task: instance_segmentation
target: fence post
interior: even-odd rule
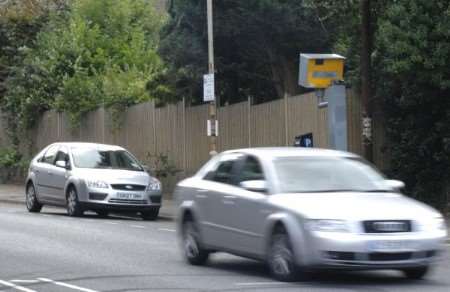
[[[156,107],[155,100],[152,100],[152,114],[153,132],[153,139],[155,147],[155,155],[159,154],[158,153],[157,146],[156,127]]]
[[[183,117],[182,115],[183,123],[183,163],[183,168],[184,176],[186,176],[187,171],[186,150],[186,101],[184,97],[183,98],[182,102],[183,110]]]
[[[284,108],[285,126],[285,146],[289,146],[289,130],[288,123],[289,119],[288,112],[288,95],[286,91],[284,94]]]
[[[247,105],[248,105],[247,109],[248,117],[247,121],[248,127],[248,147],[251,147],[251,98],[249,95]]]

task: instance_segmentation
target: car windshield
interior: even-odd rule
[[[126,151],[122,150],[105,150],[92,148],[80,147],[72,148],[72,153],[74,164],[77,168],[84,168],[107,169],[119,169],[135,171],[144,171],[140,165],[132,155]]]
[[[284,193],[325,192],[359,191],[364,192],[368,192],[387,191],[391,190],[386,186],[384,177],[377,171],[368,164],[358,159],[333,157],[285,157],[275,159],[274,163],[276,172],[278,178],[280,191]]]

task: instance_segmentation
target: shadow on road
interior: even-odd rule
[[[426,287],[435,286],[443,286],[438,282],[426,279],[422,280],[415,280],[407,279],[400,271],[386,270],[380,271],[317,271],[311,272],[307,280],[302,281],[297,283],[305,285],[318,286],[326,288],[344,288],[358,285],[369,286],[377,286],[381,287],[386,286],[401,286],[414,284]],[[266,265],[260,262],[237,258],[232,260],[213,259],[208,262],[208,267],[212,269],[230,272],[247,276],[252,276],[264,278],[268,280],[272,279],[269,271]]]
[[[86,212],[83,216],[75,218],[81,220],[85,219],[106,220],[131,221],[144,221],[138,214],[130,213],[112,213],[106,217],[97,215],[95,212]],[[50,215],[50,216],[69,217],[66,212],[46,211],[47,212],[42,211],[41,214]],[[156,221],[164,222],[168,222],[172,221],[172,219],[165,217],[158,217]],[[145,221],[148,222],[153,222],[151,221]]]

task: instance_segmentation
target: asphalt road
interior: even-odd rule
[[[26,212],[24,207],[19,205],[0,203],[0,291],[49,292],[82,291],[86,292],[107,291],[298,291],[450,291],[450,265],[448,257],[437,266],[426,280],[418,281],[407,280],[397,271],[345,273],[325,273],[317,274],[309,281],[289,284],[277,282],[271,279],[264,264],[225,254],[214,254],[206,267],[193,267],[186,264],[181,257],[173,222],[163,219],[153,222],[145,222],[138,219],[114,216],[102,219],[93,214],[82,218],[69,218],[63,209],[44,208],[41,214],[33,214]]]

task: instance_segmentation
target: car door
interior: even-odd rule
[[[49,181],[51,188],[51,198],[56,204],[61,205],[65,205],[66,201],[64,190],[68,176],[69,172],[68,168],[70,168],[70,162],[68,150],[66,146],[60,146],[54,160],[53,166],[50,172]],[[57,166],[56,163],[58,161],[64,161],[68,167],[65,168]]]
[[[51,180],[52,172],[54,167],[53,163],[54,163],[59,146],[57,145],[51,145],[46,151],[42,158],[37,162],[35,170],[36,176],[36,185],[39,196],[41,200],[48,202],[53,202],[52,197],[52,192],[53,192]]]
[[[246,156],[241,158],[237,168],[235,178],[235,191],[232,199],[232,203],[224,201],[224,207],[227,211],[227,216],[224,217],[224,225],[233,232],[231,236],[234,245],[241,253],[252,255],[264,255],[264,235],[266,219],[273,211],[267,201],[268,195],[267,193],[251,191],[245,189],[240,186],[240,182],[249,181],[262,180],[267,181],[262,165],[258,158],[253,156]]]
[[[237,162],[242,155],[234,153],[222,155],[215,167],[204,176],[201,183],[202,187],[197,194],[198,197],[203,197],[199,200],[203,200],[203,206],[207,209],[201,212],[205,215],[202,224],[204,227],[203,239],[205,243],[214,247],[223,248],[229,246],[228,242],[229,238],[229,231],[225,226],[224,218],[230,206],[224,204],[224,201],[229,199],[233,194],[235,188],[232,184],[234,180],[234,172]]]

